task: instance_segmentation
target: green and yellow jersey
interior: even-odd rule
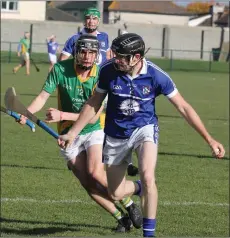
[[[83,80],[79,75],[76,74],[75,68],[75,64],[74,59],[68,59],[55,64],[52,70],[49,74],[45,83],[42,89],[51,94],[57,89],[58,91],[58,109],[61,111],[73,113],[80,113],[82,108],[85,103],[91,96],[98,80],[98,75],[99,67],[96,65],[94,65],[90,72],[89,77]],[[74,122],[72,121],[61,121],[58,125],[58,130],[59,134],[67,133],[70,128]],[[101,129],[100,120],[99,120],[94,124],[89,124],[81,131],[80,136],[90,132]]]
[[[21,39],[19,43],[20,47],[20,51],[22,54],[29,53],[30,44],[30,40],[28,39],[22,38],[24,39]]]

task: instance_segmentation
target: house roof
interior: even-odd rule
[[[202,26],[200,27],[205,26],[212,26],[212,18],[209,18],[205,20],[200,24],[197,26]]]
[[[113,1],[111,5],[110,3],[109,10],[110,11],[115,11],[134,12],[153,13],[165,14],[176,15],[192,15],[185,8],[177,5],[171,1]]]
[[[230,8],[228,7],[226,7],[224,11],[219,18],[219,19],[214,22],[216,24],[222,26],[229,26],[230,24],[230,18],[229,20],[230,16],[229,17],[230,13]]]
[[[47,4],[51,7],[57,7],[66,3],[66,1],[51,1]]]
[[[46,20],[63,21],[76,22],[80,22],[83,21],[79,18],[67,13],[68,12],[66,12],[54,7],[48,7],[46,10]]]
[[[65,10],[74,10],[72,9],[84,10],[89,7],[96,7],[97,5],[97,1],[68,1],[63,4],[58,6],[58,8]]]
[[[80,10],[84,10],[90,7],[97,7],[97,1],[65,1],[64,4],[58,6],[58,8],[65,10],[72,10],[76,9]],[[112,1],[104,1],[104,10],[107,10]]]

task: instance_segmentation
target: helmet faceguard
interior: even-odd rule
[[[139,35],[132,33],[128,33],[121,35],[114,39],[112,43],[111,49],[115,55],[115,58],[120,58],[120,59],[124,58],[128,63],[126,66],[120,65],[115,62],[114,61],[114,65],[116,69],[121,71],[128,72],[132,71],[135,65],[141,60],[142,60],[145,54],[145,44],[143,40]],[[139,60],[135,62],[134,57],[136,54],[140,54],[140,56],[141,56]]]
[[[92,68],[94,64],[98,61],[99,53],[99,43],[96,37],[97,36],[95,36],[88,34],[83,34],[85,35],[81,35],[76,42],[75,47],[75,55],[74,53],[75,61],[76,65],[80,67],[80,68],[84,70],[88,70]],[[94,62],[91,63],[93,64],[89,66],[85,66],[83,62],[82,56],[82,52],[84,51],[91,51],[96,52],[96,57]]]
[[[99,25],[100,19],[101,16],[99,11],[95,8],[88,8],[84,13],[84,17],[86,22],[86,19],[92,17],[96,17],[98,20],[98,24],[93,27],[90,27],[86,25],[86,23],[84,24],[86,32],[88,33],[92,33],[92,32],[96,31]]]

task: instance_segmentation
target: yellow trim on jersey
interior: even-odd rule
[[[21,43],[21,53],[24,54],[26,53],[26,48],[23,43],[22,45]]]
[[[103,111],[100,115],[100,125],[102,129],[104,128],[105,124],[105,118],[106,116],[104,112]]]
[[[59,90],[57,88],[57,92],[58,106],[58,110],[62,111],[61,103]],[[57,124],[57,128],[59,135],[61,132],[61,128],[62,126],[60,122],[58,122]]]
[[[84,79],[78,74],[77,75],[76,68],[75,69],[76,75],[80,82],[83,83],[90,79],[90,77],[96,77],[97,73],[97,66],[95,63],[90,71],[89,76],[88,77]]]
[[[69,127],[71,127],[74,123],[74,121],[61,121],[63,122],[58,122],[57,125],[57,129],[59,134],[64,130]],[[59,90],[57,90],[58,107],[58,110],[62,111],[62,108],[61,103]]]

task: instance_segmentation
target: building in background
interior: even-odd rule
[[[60,1],[62,2],[56,1],[50,1],[47,5],[46,19],[48,20],[63,21],[71,21],[71,17],[69,16],[72,16],[73,21],[80,22],[82,22],[84,18],[84,10],[90,7],[96,7],[101,10],[101,16],[102,20],[104,24],[108,24],[109,23],[108,16],[108,8],[112,1],[64,1],[66,2]],[[99,4],[100,3],[102,3],[102,9],[100,9]],[[62,11],[63,13],[60,12]]]
[[[1,19],[8,19],[23,20],[40,21],[44,21],[46,17],[46,2],[44,1],[1,1]]]
[[[150,24],[173,25],[188,25],[189,19],[193,14],[188,12],[185,8],[177,5],[171,1],[113,1],[110,5],[108,9],[109,13],[109,24],[122,23],[127,23],[125,24],[134,23]]]

